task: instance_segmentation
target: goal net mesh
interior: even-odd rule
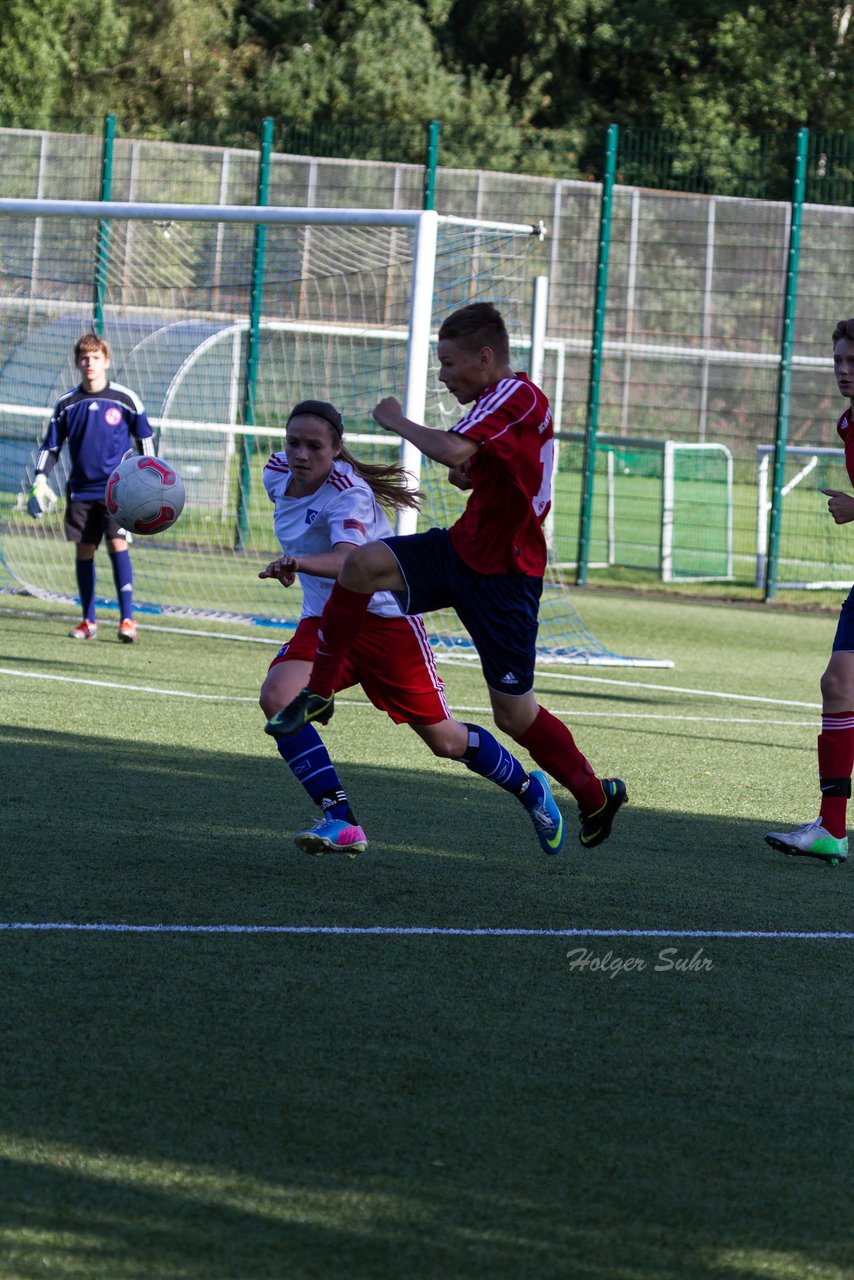
[[[291,406],[302,398],[327,398],[343,411],[348,448],[365,462],[392,461],[400,457],[400,441],[377,428],[370,409],[385,394],[403,395],[416,237],[410,226],[267,224],[260,236],[251,223],[153,219],[7,215],[0,217],[0,321],[5,359],[0,374],[0,586],[69,602],[77,599],[72,555],[62,536],[63,502],[38,522],[26,516],[25,493],[53,402],[78,381],[72,358],[73,343],[92,326],[95,305],[113,353],[110,377],[140,394],[156,432],[157,452],[182,472],[188,494],[184,513],[173,529],[133,544],[134,596],[137,612],[159,612],[291,627],[300,614],[300,592],[256,576],[278,550],[261,473],[270,452],[282,448],[285,419]],[[527,367],[533,236],[491,225],[439,222],[431,332],[446,313],[473,300],[493,300],[507,316],[516,367]],[[545,583],[540,635],[541,656],[583,663],[645,663],[611,652],[591,635],[576,612],[557,570]],[[426,496],[417,526],[448,525],[459,514],[466,497],[447,483],[446,470],[425,460],[418,484]],[[429,626],[436,649],[472,655],[470,642],[452,611],[431,615]],[[432,426],[451,425],[460,409],[438,384],[432,341],[425,418]],[[111,574],[98,557],[98,607],[115,607]],[[65,449],[50,482],[62,496],[68,475]]]

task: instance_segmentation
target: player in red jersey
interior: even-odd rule
[[[392,591],[406,615],[453,607],[477,646],[496,723],[577,799],[581,818],[580,842],[589,848],[609,837],[616,814],[628,796],[620,778],[598,778],[566,726],[537,702],[533,690],[538,608],[547,556],[542,524],[550,506],[553,432],[550,408],[544,393],[511,367],[508,334],[501,314],[489,303],[475,303],[452,313],[439,328],[439,379],[460,403],[473,406],[450,431],[437,430],[407,420],[397,399],[386,397],[374,408],[376,422],[414,444],[425,455],[449,467],[451,481],[472,491],[464,512],[452,528],[375,541],[350,552],[323,612],[316,658],[307,685],[290,704],[267,722],[267,732],[283,739],[298,733],[311,720],[328,721],[340,669],[360,630],[373,591]]]
[[[409,491],[402,467],[361,463],[343,446],[343,419],[333,404],[309,399],[298,404],[288,417],[284,452],[274,453],[264,469],[264,486],[274,506],[274,527],[284,553],[259,574],[290,587],[298,576],[303,590],[302,612],[295,634],[272,661],[259,697],[263,711],[271,719],[297,695],[311,671],[317,645],[320,616],[346,558],[357,547],[393,532],[385,511],[417,506],[419,496]],[[564,840],[564,822],[544,773],[528,772],[485,728],[452,719],[421,617],[404,615],[392,594],[380,592],[368,598],[362,627],[334,680],[335,691],[360,683],[369,700],[398,724],[407,723],[436,756],[453,759],[515,796],[530,816],[543,852],[557,854]],[[367,848],[366,834],[357,821],[325,746],[313,724],[305,723],[294,736],[277,736],[278,751],[321,813],[320,821],[294,835],[297,848],[317,856],[336,851],[350,856]]]
[[[817,740],[819,781],[821,796],[819,816],[815,821],[791,832],[769,832],[765,837],[767,844],[787,854],[814,858],[836,865],[847,860],[848,848],[846,818],[847,802],[851,795],[851,779],[854,766],[854,591],[853,587],[842,607],[829,661],[821,679],[822,709],[821,732]],[[834,369],[838,390],[850,402],[836,425],[844,445],[845,463],[849,479],[854,486],[854,318],[838,322],[832,334]],[[854,496],[843,491],[824,489],[829,513],[838,525],[854,522]]]

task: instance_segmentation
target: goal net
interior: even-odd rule
[[[781,490],[777,586],[783,589],[849,589],[854,579],[854,560],[847,531],[836,526],[827,509],[827,498],[822,489],[850,489],[845,468],[844,451],[840,448],[804,445],[786,446]],[[769,546],[769,522],[775,451],[773,445],[757,446],[756,587],[765,587]]]
[[[0,317],[5,357],[0,373],[0,588],[13,584],[43,598],[76,601],[73,560],[62,534],[62,504],[38,522],[25,515],[25,493],[52,404],[79,379],[71,361],[74,341],[97,321],[114,354],[110,377],[139,393],[157,433],[157,451],[182,473],[188,493],[184,513],[172,530],[134,543],[134,595],[137,610],[291,627],[300,613],[300,592],[256,576],[278,550],[261,472],[270,453],[281,448],[287,411],[301,398],[326,398],[342,409],[348,447],[367,462],[401,458],[400,440],[378,430],[370,411],[382,395],[398,394],[408,416],[437,425],[453,423],[460,409],[436,382],[435,330],[443,315],[474,299],[494,300],[508,318],[517,368],[528,365],[529,294],[537,227],[452,218],[429,212],[302,209],[3,200],[0,204]],[[667,665],[613,653],[588,633],[558,573],[546,583],[541,619],[540,656],[581,663]],[[450,523],[466,498],[447,483],[446,472],[404,445],[403,461],[427,496],[416,527]],[[452,612],[428,620],[436,649],[472,656],[470,641]],[[99,607],[114,607],[112,576],[98,564]],[[50,482],[59,493],[65,491],[65,449]]]

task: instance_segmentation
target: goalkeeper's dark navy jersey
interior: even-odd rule
[[[64,442],[68,442],[70,461],[68,498],[73,501],[103,499],[106,482],[131,445],[132,438],[141,442],[152,437],[153,432],[140,399],[130,389],[110,381],[100,392],[86,392],[80,385],[68,392],[57,401],[37,462],[37,470],[43,470],[49,454],[56,457]]]

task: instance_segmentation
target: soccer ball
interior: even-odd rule
[[[174,468],[160,458],[148,456],[133,456],[123,460],[109,477],[105,492],[105,500],[108,511],[123,528],[135,534],[148,535],[162,532],[171,527],[181,514],[185,500],[185,491],[182,479]]]

